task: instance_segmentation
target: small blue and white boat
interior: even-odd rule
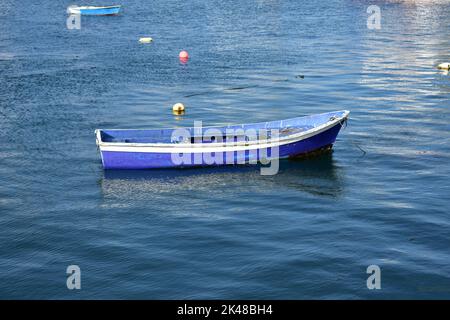
[[[341,128],[348,118],[349,111],[339,111],[277,121],[219,127],[201,127],[166,129],[142,130],[133,129],[129,130],[123,129],[109,130],[99,129],[95,130],[97,144],[101,154],[102,162],[104,169],[140,169],[185,167],[219,165],[267,163],[263,161],[300,156],[332,147]]]
[[[111,6],[71,6],[67,9],[69,14],[92,15],[114,15],[118,14],[121,8],[121,5],[115,5]]]

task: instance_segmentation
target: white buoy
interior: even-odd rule
[[[174,114],[180,114],[184,113],[185,109],[185,106],[181,103],[177,103],[173,105],[172,110]]]
[[[143,37],[139,39],[139,42],[142,43],[150,43],[154,40],[150,37]]]
[[[450,63],[442,63],[438,65],[438,69],[449,70],[450,68]]]

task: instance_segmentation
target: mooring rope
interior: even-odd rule
[[[354,140],[350,138],[350,142],[360,150],[363,153],[363,157],[364,156],[368,153],[358,145]],[[348,120],[346,117],[343,121],[339,122],[341,126],[342,129],[345,129],[347,127],[348,123],[347,124]]]

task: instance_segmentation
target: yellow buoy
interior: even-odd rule
[[[438,69],[449,70],[450,68],[450,63],[442,63],[438,65]]]
[[[154,40],[150,37],[143,37],[139,39],[139,42],[142,43],[149,43],[153,41]]]
[[[173,113],[178,115],[184,113],[185,109],[185,106],[181,103],[177,103],[173,105],[172,109]]]

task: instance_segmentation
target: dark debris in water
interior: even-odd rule
[[[224,90],[231,91],[241,90],[245,89],[257,87],[259,85],[254,85],[250,86],[245,86],[237,87],[227,88]]]
[[[259,87],[259,85],[251,85],[249,86],[240,86],[227,88],[221,89],[224,91],[238,91],[252,88]],[[217,90],[212,90],[210,91],[203,92],[191,93],[186,95],[183,97],[187,98],[195,96],[211,94],[219,91]],[[274,82],[286,82],[290,80],[288,79],[283,78],[281,79],[277,79],[271,80]],[[302,75],[296,75],[295,78],[305,79],[303,78],[306,76]]]
[[[251,86],[241,86],[237,87],[225,88],[221,90],[220,91],[236,91],[242,90],[250,88],[258,87],[258,85],[253,85]],[[209,91],[193,93],[183,96],[186,98],[195,96],[211,94],[219,91],[219,90],[213,90]]]
[[[274,79],[273,82],[285,82],[289,81],[289,79]]]
[[[204,95],[212,93],[214,91],[210,91],[208,92],[201,92],[189,94],[184,96],[186,98],[200,95]]]

